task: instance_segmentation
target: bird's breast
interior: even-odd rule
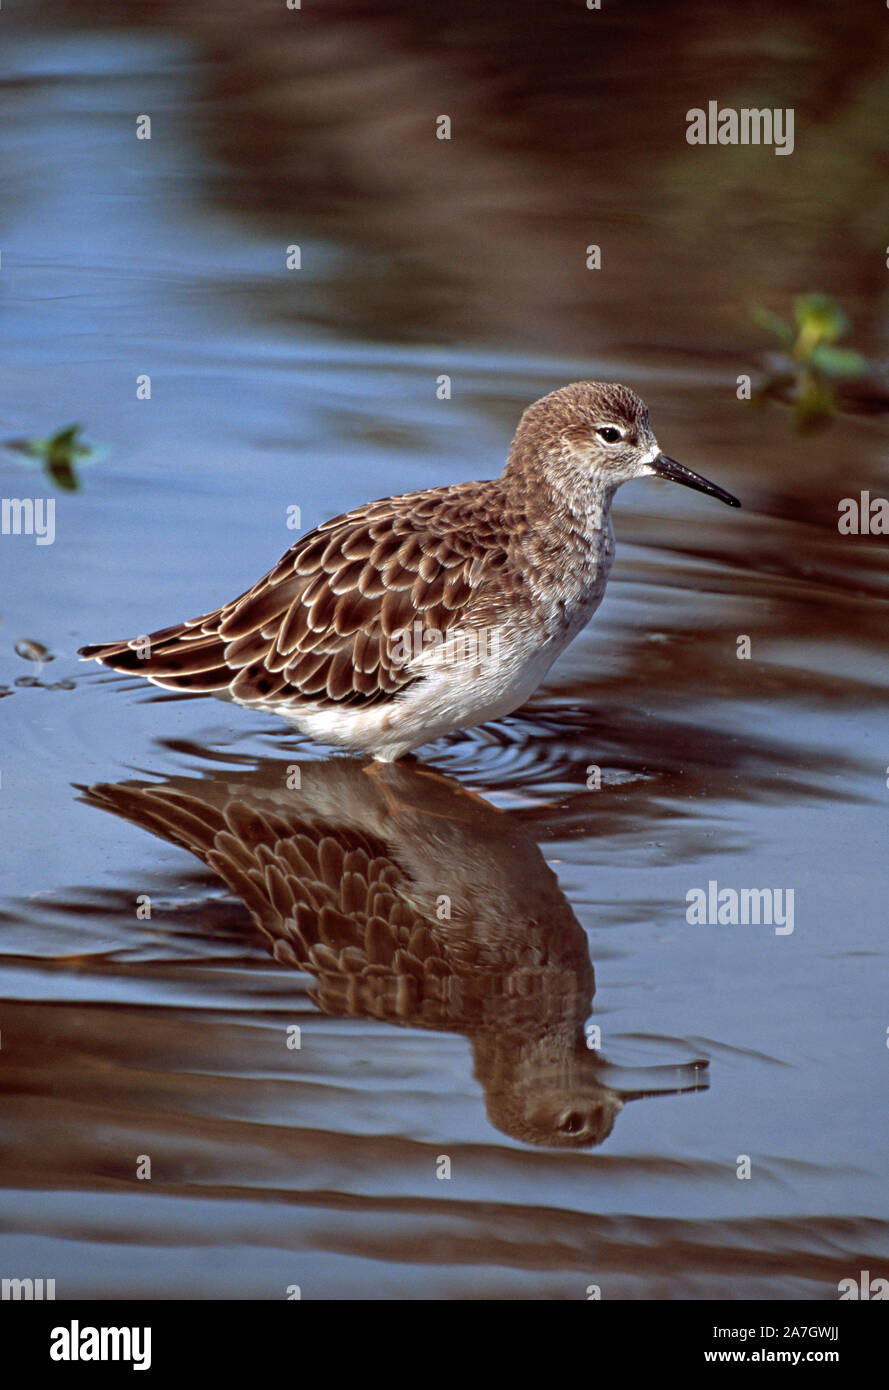
[[[594,533],[579,535],[570,550],[561,556],[559,565],[551,572],[547,583],[538,589],[538,599],[541,609],[546,615],[545,623],[547,639],[570,641],[585,625],[598,607],[604,594],[614,555],[614,540],[610,522]]]

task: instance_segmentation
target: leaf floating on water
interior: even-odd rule
[[[44,663],[54,659],[53,655],[46,646],[41,643],[28,639],[19,639],[14,643],[14,648],[17,654],[27,660],[35,662]]]
[[[48,477],[59,487],[67,491],[77,491],[81,485],[74,464],[96,460],[104,452],[97,447],[89,444],[81,438],[83,428],[78,424],[72,424],[43,439],[14,439],[6,441],[7,447],[42,466]]]

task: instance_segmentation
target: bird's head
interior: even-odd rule
[[[638,478],[657,475],[712,496],[735,508],[742,504],[730,493],[662,453],[651,427],[648,411],[643,401],[629,389],[617,383],[578,382],[561,388],[538,400],[524,412],[513,442],[508,467],[527,467],[535,461],[542,465],[549,479],[568,494],[593,487],[610,497],[620,484]]]

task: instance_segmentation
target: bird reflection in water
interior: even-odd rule
[[[189,851],[211,868],[246,906],[275,960],[314,977],[310,998],[324,1013],[466,1035],[490,1120],[502,1132],[527,1144],[578,1148],[602,1143],[627,1099],[706,1088],[706,1062],[630,1069],[609,1065],[584,1033],[596,985],[586,935],[526,826],[451,779],[418,764],[369,765],[346,757],[300,763],[267,762],[247,779],[178,777],[159,784],[100,784],[84,790],[86,799]]]

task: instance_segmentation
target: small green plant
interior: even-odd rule
[[[41,466],[49,478],[59,487],[68,491],[77,491],[80,485],[75,465],[79,462],[85,462],[96,458],[98,451],[82,439],[82,427],[78,424],[72,424],[43,439],[7,440],[7,447],[25,456],[32,462]]]
[[[753,317],[758,325],[776,336],[793,359],[811,369],[829,376],[859,377],[869,370],[868,360],[860,353],[852,349],[836,346],[837,340],[845,335],[849,327],[848,317],[828,295],[810,294],[798,298],[794,303],[795,332],[791,324],[765,309],[755,309]]]
[[[789,387],[798,429],[810,429],[827,422],[837,411],[837,400],[832,381],[838,379],[853,380],[864,376],[872,369],[868,359],[858,351],[837,344],[850,328],[847,316],[830,296],[814,293],[798,297],[793,308],[794,325],[766,309],[756,308],[752,314],[756,323],[779,340],[783,349],[775,368],[761,390],[760,395],[773,396],[784,394]]]

